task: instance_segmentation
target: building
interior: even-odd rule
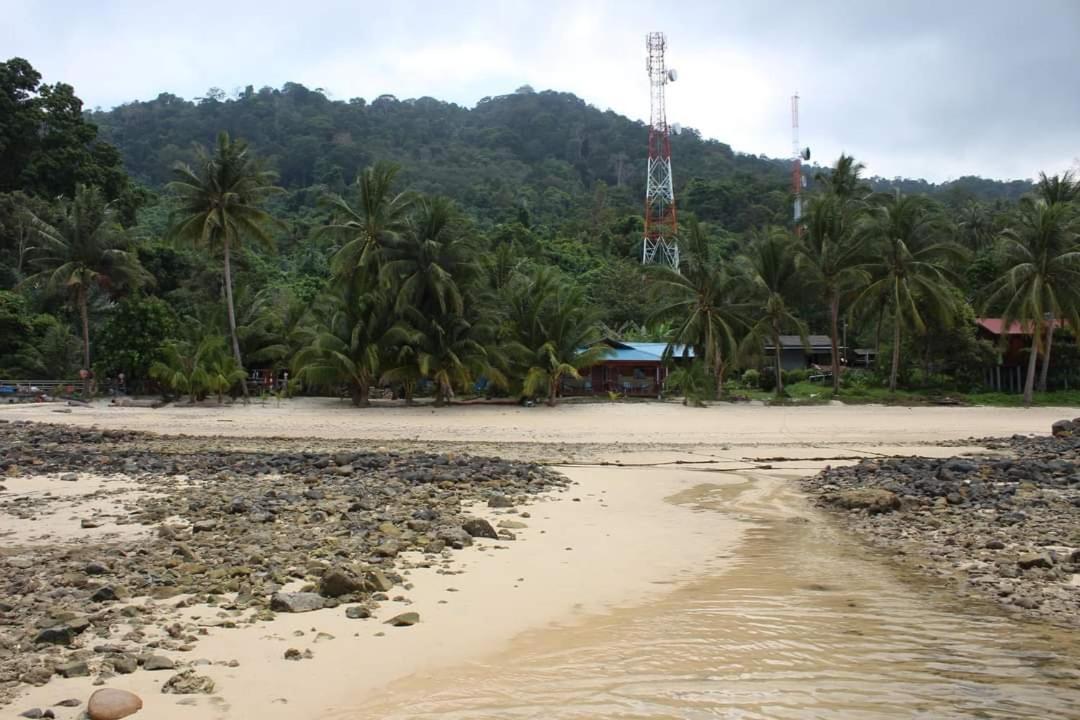
[[[1026,365],[1031,342],[1031,328],[1030,323],[1013,322],[1006,328],[1003,318],[977,318],[977,338],[990,341],[999,351],[996,366],[987,370],[986,384],[994,390],[1020,392],[1026,377]],[[1055,331],[1064,326],[1060,320],[1054,320],[1053,324]]]
[[[600,342],[610,348],[608,355],[599,363],[591,368],[582,371],[580,379],[563,378],[561,394],[567,396],[597,395],[613,392],[626,396],[659,397],[667,379],[668,369],[662,360],[667,343],[631,342],[606,339]],[[678,345],[674,350],[673,362],[683,361],[684,348]],[[694,354],[692,348],[685,348],[686,358],[692,358]]]
[[[780,335],[781,353],[781,368],[785,371],[806,369],[816,365],[822,367],[832,366],[832,350],[830,337],[825,335],[807,335],[807,346],[798,335]],[[774,344],[770,342],[765,345],[765,352],[768,359],[766,365],[772,368],[775,349]],[[842,345],[837,348],[843,359],[845,349]]]

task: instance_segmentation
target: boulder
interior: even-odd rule
[[[893,492],[879,488],[857,488],[826,495],[822,498],[825,502],[848,510],[864,510],[869,514],[892,512],[900,508],[900,501],[898,496]]]
[[[345,568],[330,568],[324,574],[320,581],[319,592],[322,596],[334,598],[360,591],[365,588],[364,580]]]
[[[384,624],[389,624],[395,627],[404,627],[414,625],[420,621],[420,615],[416,612],[406,612],[393,617],[385,622]]]
[[[346,609],[346,617],[350,619],[365,619],[370,617],[371,613],[368,608],[361,606],[351,606]]]
[[[170,670],[175,669],[175,664],[172,659],[161,655],[152,655],[144,661],[143,666],[144,670],[150,671],[163,670]]]
[[[86,662],[77,660],[59,665],[55,668],[55,673],[65,678],[82,677],[90,676],[90,671]]]
[[[1017,566],[1021,569],[1025,570],[1035,568],[1041,568],[1048,569],[1053,567],[1053,560],[1049,554],[1043,553],[1027,553],[1019,557],[1017,561]]]
[[[109,688],[102,688],[92,694],[87,705],[87,714],[90,720],[117,720],[134,714],[143,708],[143,702],[139,696],[124,690]]]
[[[481,537],[493,539],[498,539],[498,535],[496,531],[488,521],[480,518],[471,518],[462,523],[462,529],[472,537]]]
[[[1061,438],[1075,436],[1080,428],[1080,424],[1077,419],[1072,420],[1064,419],[1053,423],[1052,428],[1052,436]]]
[[[487,506],[493,508],[508,508],[513,507],[514,504],[512,500],[503,494],[495,494],[488,499]]]
[[[272,611],[296,613],[307,612],[321,609],[326,605],[323,597],[317,593],[305,592],[285,593],[279,592],[272,595],[270,606]]]

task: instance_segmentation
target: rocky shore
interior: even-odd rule
[[[991,455],[942,459],[886,458],[862,461],[854,466],[829,468],[802,483],[818,504],[832,512],[866,541],[923,573],[958,583],[961,595],[985,597],[1011,612],[1068,626],[1080,626],[1080,419],[1055,423],[1051,436],[972,439],[965,444],[985,446]]]
[[[96,430],[0,420],[0,680],[0,706],[10,702],[20,684],[42,685],[54,677],[92,676],[100,685],[116,674],[165,671],[162,692],[212,693],[212,682],[198,673],[197,642],[209,627],[225,629],[273,619],[274,614],[334,608],[358,621],[372,617],[384,602],[408,603],[408,567],[445,564],[453,553],[484,537],[493,544],[514,541],[515,516],[529,517],[518,509],[543,492],[566,488],[567,479],[536,464],[451,454],[400,453],[379,448],[333,452],[239,452],[209,449],[203,441],[186,451],[181,440],[165,453],[153,435],[123,430]],[[508,517],[495,525],[468,512],[479,502]],[[40,536],[22,536],[3,529],[15,525],[42,529]],[[421,619],[404,611],[390,619],[393,625],[409,625]],[[82,495],[59,490],[93,486]],[[196,620],[190,609],[204,609]]]

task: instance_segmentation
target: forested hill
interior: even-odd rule
[[[543,222],[592,205],[600,182],[608,208],[629,210],[639,205],[644,183],[645,125],[610,111],[602,111],[571,94],[523,88],[513,94],[484,99],[471,109],[429,98],[402,100],[386,94],[374,99],[329,100],[322,92],[289,82],[280,89],[249,87],[232,99],[217,89],[192,102],[170,94],[89,114],[104,139],[119,147],[132,176],[153,188],[163,185],[176,161],[190,159],[192,142],[211,144],[216,133],[223,129],[247,141],[278,171],[280,184],[293,191],[319,184],[340,191],[364,167],[383,158],[402,164],[404,184],[419,191],[449,195],[475,214],[479,221],[500,222],[525,210]],[[787,223],[789,214],[788,161],[733,152],[732,147],[687,128],[671,139],[677,193],[683,208],[734,233],[769,223]],[[1013,199],[1030,190],[1030,183],[966,178],[935,186],[924,181],[874,179],[876,187],[931,194],[954,206],[973,198],[985,201]]]

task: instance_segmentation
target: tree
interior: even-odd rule
[[[320,300],[313,312],[317,324],[308,334],[293,360],[294,378],[311,386],[322,387],[346,386],[354,406],[367,407],[370,403],[370,388],[379,380],[390,345],[389,332],[394,323],[390,300],[386,293],[372,287],[349,289],[354,282],[335,284]]]
[[[32,232],[36,243],[30,250],[32,262],[40,271],[23,282],[30,284],[44,282],[47,290],[53,292],[65,290],[77,308],[81,321],[84,368],[91,369],[91,353],[89,311],[89,295],[96,288],[107,291],[135,288],[152,280],[130,248],[128,237],[117,221],[114,208],[105,202],[100,190],[80,185],[73,200],[60,202],[58,220],[51,224],[35,215],[31,219]]]
[[[842,153],[830,173],[817,172],[814,179],[822,184],[826,193],[847,201],[865,199],[870,193],[870,188],[862,181],[861,172],[866,168],[863,163],[856,162],[853,157]]]
[[[1033,399],[1036,359],[1040,350],[1044,350],[1043,373],[1039,388],[1044,391],[1054,320],[1065,320],[1073,329],[1080,326],[1080,219],[1069,205],[1059,202],[1052,203],[1025,199],[1021,203],[1012,225],[1001,234],[1001,248],[1007,270],[989,289],[987,304],[1004,301],[1003,321],[1007,326],[1013,322],[1020,322],[1031,329],[1032,338],[1024,390],[1024,403],[1029,406]]]
[[[393,193],[393,185],[400,169],[397,165],[381,161],[372,167],[365,168],[358,177],[356,184],[357,198],[355,207],[338,194],[324,196],[323,202],[333,213],[333,221],[319,230],[320,234],[332,236],[343,241],[331,259],[331,269],[335,277],[350,274],[360,267],[367,268],[377,264],[379,251],[397,238],[399,233],[405,229],[413,200],[408,193]]]
[[[273,185],[273,173],[260,168],[244,141],[232,141],[227,133],[223,132],[219,135],[213,156],[200,146],[196,147],[197,160],[194,167],[179,162],[174,168],[175,180],[167,186],[175,197],[177,205],[171,216],[173,238],[215,251],[221,249],[223,259],[224,283],[233,356],[238,366],[243,366],[236,326],[236,316],[233,298],[231,256],[245,238],[253,239],[268,249],[273,249],[273,241],[267,229],[275,220],[260,206],[268,196],[281,190]],[[246,399],[247,388],[245,383],[243,390]]]
[[[900,350],[903,331],[912,328],[920,332],[926,327],[921,313],[928,311],[936,317],[946,319],[953,315],[953,296],[949,290],[956,277],[945,263],[963,258],[963,249],[943,238],[942,222],[928,199],[922,196],[903,196],[898,192],[885,198],[873,208],[858,230],[859,240],[868,243],[867,254],[870,259],[862,267],[872,278],[856,299],[856,305],[879,303],[892,311],[893,340],[889,390],[895,392],[900,359]]]
[[[688,354],[688,349],[693,348],[696,356],[703,359],[706,372],[713,378],[716,398],[723,395],[724,373],[735,357],[737,348],[736,333],[747,324],[746,312],[749,308],[744,295],[744,278],[737,273],[729,272],[711,252],[704,232],[695,219],[687,224],[685,262],[681,273],[658,267],[652,277],[654,292],[659,305],[648,322],[673,321],[674,328],[664,353],[665,361],[680,353]]]
[[[162,359],[154,362],[150,369],[150,376],[162,383],[164,387],[175,392],[188,395],[190,403],[194,404],[198,398],[208,387],[209,378],[208,369],[212,353],[224,343],[220,337],[208,336],[198,343],[180,340],[169,341],[162,349]]]
[[[1071,171],[1067,171],[1061,175],[1047,176],[1044,171],[1040,173],[1039,180],[1034,189],[1035,196],[1048,205],[1064,204],[1080,200],[1080,182],[1076,179]]]
[[[762,348],[766,340],[771,341],[774,351],[774,368],[776,376],[776,392],[777,396],[783,395],[782,352],[781,333],[786,327],[795,329],[805,346],[807,333],[805,325],[797,316],[791,306],[791,301],[801,288],[801,281],[789,234],[781,228],[771,227],[758,233],[742,258],[754,294],[758,301],[756,319],[750,327],[743,346],[746,350],[752,347]]]
[[[840,358],[838,345],[840,304],[843,296],[865,282],[866,275],[860,266],[862,259],[862,249],[854,238],[854,230],[858,220],[858,208],[838,194],[831,192],[811,197],[808,203],[803,232],[796,247],[796,263],[803,283],[824,301],[829,311],[832,358],[833,394],[838,396],[840,388]]]
[[[580,289],[563,285],[548,294],[541,290],[534,299],[532,306],[539,309],[531,318],[532,327],[524,328],[521,334],[528,351],[528,366],[524,383],[524,393],[531,396],[542,392],[547,395],[547,404],[552,407],[556,405],[562,381],[565,377],[580,378],[581,371],[597,364],[611,351],[608,347],[600,344],[601,336],[595,314],[585,303],[583,293]]]

